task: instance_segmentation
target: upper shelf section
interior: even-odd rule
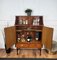
[[[21,25],[26,26],[31,26],[29,25],[34,26],[43,26],[43,16],[16,16],[15,23],[16,26],[23,26]]]

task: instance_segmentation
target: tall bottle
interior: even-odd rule
[[[27,40],[29,43],[32,39],[32,37],[28,32],[27,34]]]

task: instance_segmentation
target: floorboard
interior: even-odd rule
[[[17,53],[16,49],[13,49],[10,54],[7,54],[5,50],[6,49],[0,49],[0,58],[57,58],[57,53],[55,54],[46,53],[46,51],[44,50],[41,51],[41,56],[38,54],[40,53],[39,50],[35,49],[36,50],[30,49],[22,49],[17,52],[19,52],[18,56]]]

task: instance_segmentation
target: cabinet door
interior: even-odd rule
[[[42,42],[45,46],[46,48],[51,50],[52,48],[52,42],[53,32],[53,28],[45,27],[43,27],[42,36]]]
[[[11,47],[12,45],[16,43],[16,33],[15,26],[10,27],[4,28],[5,36],[5,41],[6,47],[7,49]]]

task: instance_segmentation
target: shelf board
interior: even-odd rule
[[[20,25],[15,25],[16,27],[23,26],[30,26],[27,24],[18,24]]]
[[[17,32],[26,31],[37,31],[35,32],[39,31],[37,32],[42,32],[42,30],[38,30],[32,29],[24,29],[20,30],[16,30]]]
[[[21,42],[16,42],[21,44],[22,43],[26,44],[25,43],[29,44],[32,43],[41,43],[41,39],[40,41],[32,40],[34,41],[26,42],[28,41],[23,42],[19,41]]]
[[[21,32],[23,30],[16,30],[17,32]]]
[[[28,26],[30,25],[28,24],[18,24],[20,25],[15,25],[16,27],[21,26]],[[32,27],[37,26],[37,27],[40,26],[44,26],[42,25],[31,25],[29,26],[34,26]]]

